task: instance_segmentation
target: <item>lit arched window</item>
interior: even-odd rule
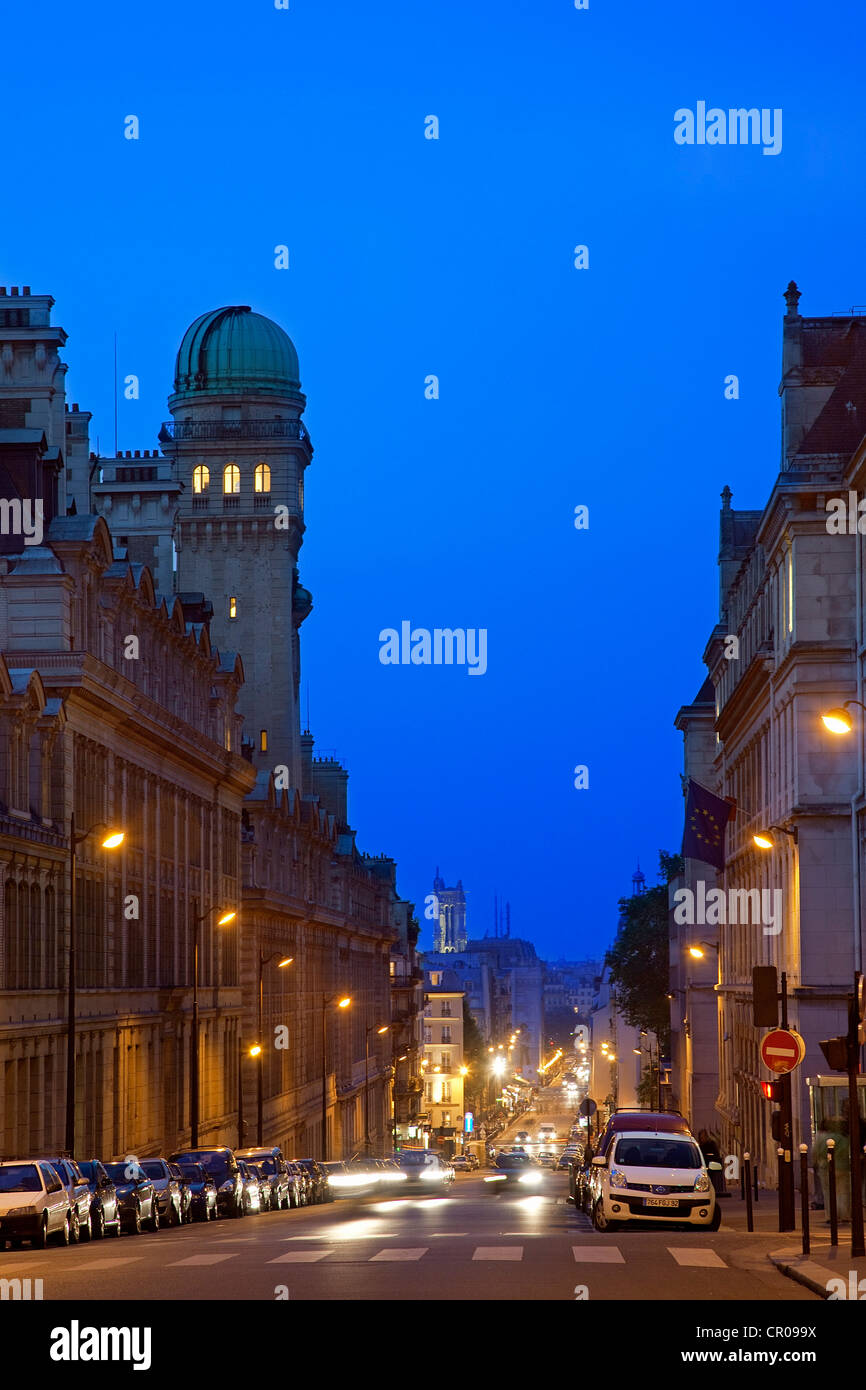
[[[224,494],[237,494],[240,490],[240,472],[238,467],[235,463],[231,463],[225,466],[223,477],[223,490]]]
[[[271,487],[271,468],[265,463],[261,463],[255,468],[254,483],[254,489],[256,493],[270,493]]]
[[[193,490],[194,494],[200,494],[209,490],[210,476],[209,470],[206,466],[200,465],[193,470]]]

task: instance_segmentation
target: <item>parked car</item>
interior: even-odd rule
[[[577,1151],[574,1150],[570,1151],[565,1151],[561,1154],[556,1162],[555,1167],[556,1171],[564,1170],[568,1171],[574,1161],[578,1161],[579,1155]]]
[[[159,1208],[160,1221],[169,1226],[181,1225],[183,1221],[183,1208],[182,1185],[175,1165],[160,1157],[141,1160],[141,1167],[153,1183],[157,1196]]]
[[[120,1237],[122,1226],[120,1205],[115,1185],[101,1161],[97,1159],[78,1161],[78,1166],[82,1174],[87,1181],[91,1193],[90,1224],[92,1237],[98,1239],[108,1235]]]
[[[44,1248],[52,1239],[65,1246],[77,1238],[78,1216],[71,1206],[65,1186],[53,1166],[45,1161],[0,1161],[0,1255],[4,1250],[8,1239],[16,1249],[27,1239],[34,1248]]]
[[[144,1227],[154,1233],[161,1229],[157,1195],[152,1181],[144,1172],[137,1158],[132,1155],[105,1163],[106,1171],[114,1184],[119,1202],[122,1227],[131,1234],[139,1235]]]
[[[287,1167],[296,1180],[298,1196],[298,1205],[305,1206],[311,1204],[313,1197],[313,1182],[311,1174],[296,1160],[287,1160]]]
[[[264,1197],[264,1210],[279,1210],[290,1206],[290,1180],[287,1166],[279,1146],[271,1148],[248,1148],[237,1151],[237,1157],[254,1165],[259,1175],[263,1179]]]
[[[258,1214],[263,1210],[262,1193],[262,1181],[253,1165],[242,1159],[237,1159],[238,1166],[243,1182],[243,1199],[246,1214]]]
[[[541,1173],[528,1154],[519,1151],[503,1152],[498,1154],[494,1163],[495,1172],[485,1177],[484,1181],[490,1185],[493,1191],[509,1191],[515,1188],[527,1194],[539,1188],[543,1180]]]
[[[538,1166],[553,1169],[557,1160],[557,1156],[554,1151],[547,1149],[541,1149],[536,1156],[536,1161]]]
[[[208,1221],[217,1219],[217,1189],[213,1178],[201,1164],[196,1162],[176,1164],[181,1175],[181,1179],[190,1199],[190,1220]]]
[[[457,1154],[452,1157],[451,1161],[451,1165],[454,1169],[456,1173],[471,1171],[471,1166],[468,1157],[464,1155]]]
[[[718,1231],[721,1217],[709,1171],[697,1143],[690,1135],[668,1131],[652,1132],[639,1131],[617,1131],[607,1153],[592,1159],[589,1200],[594,1227],[601,1232],[613,1231],[626,1222],[676,1223]]]
[[[310,1178],[309,1195],[308,1200],[313,1203],[319,1203],[334,1200],[333,1192],[329,1185],[323,1168],[320,1162],[314,1159],[300,1159],[295,1161],[306,1171]]]
[[[90,1214],[92,1195],[88,1181],[74,1160],[68,1158],[49,1157],[35,1160],[49,1163],[58,1175],[65,1188],[72,1211],[77,1215],[78,1236],[75,1232],[75,1221],[73,1220],[71,1234],[72,1241],[80,1240],[87,1241],[91,1239]]]
[[[191,1223],[193,1219],[192,1212],[192,1194],[179,1165],[168,1161],[170,1172],[179,1185],[181,1201],[181,1223]]]
[[[217,1188],[218,1208],[219,1214],[239,1218],[245,1215],[246,1208],[243,1193],[243,1181],[234,1152],[227,1146],[207,1149],[201,1148],[174,1152],[169,1157],[170,1161],[180,1164],[187,1163],[201,1163],[212,1177]]]

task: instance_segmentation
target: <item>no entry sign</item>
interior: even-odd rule
[[[791,1072],[802,1060],[805,1053],[805,1044],[801,1036],[792,1030],[784,1029],[775,1029],[763,1037],[760,1049],[762,1061],[770,1070],[779,1075]]]

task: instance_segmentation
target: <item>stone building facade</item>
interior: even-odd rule
[[[752,891],[750,911],[729,911],[717,927],[694,927],[711,947],[697,967],[682,964],[683,942],[672,933],[672,950],[679,962],[671,1022],[701,1041],[700,1115],[706,1116],[709,1021],[704,987],[713,984],[716,998],[716,1125],[728,1152],[751,1151],[767,1185],[776,1181],[776,1147],[770,1133],[771,1106],[761,1097],[760,1082],[769,1078],[757,1051],[764,1031],[752,1025],[751,970],[755,964],[773,964],[788,975],[789,1024],[803,1035],[806,1058],[794,1075],[794,1143],[810,1140],[806,1079],[826,1071],[818,1040],[846,1031],[846,999],[862,956],[860,796],[862,792],[863,729],[848,740],[834,740],[821,723],[821,712],[855,696],[862,683],[862,542],[856,533],[832,534],[827,503],[862,481],[863,437],[866,430],[866,318],[859,316],[802,317],[797,286],[788,285],[783,333],[781,466],[763,510],[736,512],[725,488],[721,515],[720,614],[703,654],[711,686],[677,717],[685,739],[685,772],[719,794],[736,798],[738,812],[727,828],[727,867],[717,881],[731,903],[731,892]],[[689,1048],[678,1048],[680,1093],[695,1095]],[[708,866],[687,860],[687,882],[717,882]],[[755,847],[753,832],[776,826],[770,852]]]

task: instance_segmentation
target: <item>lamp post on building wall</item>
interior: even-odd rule
[[[321,1024],[322,1050],[322,1137],[321,1141],[323,1161],[328,1161],[327,1115],[327,1030],[326,1026],[327,1010],[330,1004],[336,1003],[337,1008],[342,1009],[348,1008],[351,1004],[351,998],[347,996],[340,997],[336,994],[328,995],[322,992]]]
[[[294,958],[279,952],[273,952],[267,957],[260,950],[259,957],[257,1001],[258,1038],[263,1040],[263,978],[265,965],[278,960],[278,968],[284,968],[291,964]],[[260,1148],[263,1143],[263,1075],[265,1052],[263,1045],[259,1055],[257,1079],[257,1143]]]
[[[242,1065],[245,1051],[242,1039],[239,1034],[238,1043],[238,1088],[237,1103],[238,1123],[237,1127],[238,1137],[238,1149],[245,1147],[245,1137],[246,1125],[244,1117],[243,1080]],[[255,1060],[259,1059],[262,1053],[262,1048],[260,1044],[256,1043],[251,1045],[246,1049],[247,1055]]]
[[[201,923],[215,913],[219,913],[218,926],[228,925],[236,919],[236,911],[217,908],[208,909],[204,914],[193,916],[193,1013],[190,1054],[190,1115],[191,1129],[190,1148],[198,1148],[199,1138],[200,1099],[199,1054],[199,1016],[198,993],[200,931]]]
[[[372,1033],[383,1034],[389,1031],[389,1025],[378,1026],[370,1025],[365,1028],[365,1075],[364,1106],[365,1154],[369,1156],[370,1148],[369,1105],[369,1040]]]
[[[77,847],[98,829],[110,830],[101,841],[101,848],[109,850],[117,848],[124,842],[126,832],[108,829],[106,822],[99,822],[82,833],[76,833],[74,809],[70,817],[69,854],[69,946],[67,1004],[67,1058],[65,1148],[71,1157],[75,1151],[75,1113],[76,1067],[75,1037],[76,1005],[76,873]]]

